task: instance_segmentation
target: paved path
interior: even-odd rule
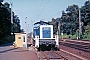
[[[30,51],[23,49],[10,47],[8,46],[4,46],[0,47],[0,60],[39,60],[39,59],[34,51]]]

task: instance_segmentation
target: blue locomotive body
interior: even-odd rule
[[[40,36],[40,29],[38,27],[34,27],[33,31],[34,31],[33,35],[35,39],[35,36]]]
[[[43,34],[42,38],[51,38],[51,28],[49,27],[43,27],[42,30],[42,36]],[[33,35],[35,39],[35,36],[39,36],[40,39],[40,26],[38,27],[34,27],[34,31],[33,29],[34,33],[34,35]]]

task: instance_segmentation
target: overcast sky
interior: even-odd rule
[[[20,19],[21,28],[25,30],[26,30],[26,23],[25,25],[26,19],[25,19],[27,16],[27,20],[28,22],[27,21],[28,27],[28,32],[31,32],[32,28],[32,25],[36,22],[41,20],[46,21],[51,21],[52,18],[57,18],[61,16],[61,11],[66,10],[67,7],[74,4],[78,5],[79,7],[84,5],[84,4],[86,0],[4,0],[4,2],[10,2],[8,3],[12,2],[13,4],[13,8],[12,8],[16,15],[18,15]]]

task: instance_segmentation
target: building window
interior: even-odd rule
[[[18,37],[18,39],[21,39],[21,37]]]
[[[25,42],[25,36],[23,36],[23,42]]]

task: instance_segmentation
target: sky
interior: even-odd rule
[[[56,18],[61,17],[62,11],[64,10],[65,11],[67,7],[72,5],[75,4],[79,6],[79,7],[83,6],[86,0],[4,0],[4,2],[6,2],[10,3],[11,2],[13,4],[12,9],[15,13],[16,16],[17,14],[20,20],[21,29],[24,29],[25,32],[26,28],[26,22],[25,24],[26,20],[26,16],[27,18],[27,24],[28,26],[27,25],[28,32],[29,34],[32,30],[33,26],[34,23],[41,20],[46,21],[50,21],[53,19],[51,18]]]

